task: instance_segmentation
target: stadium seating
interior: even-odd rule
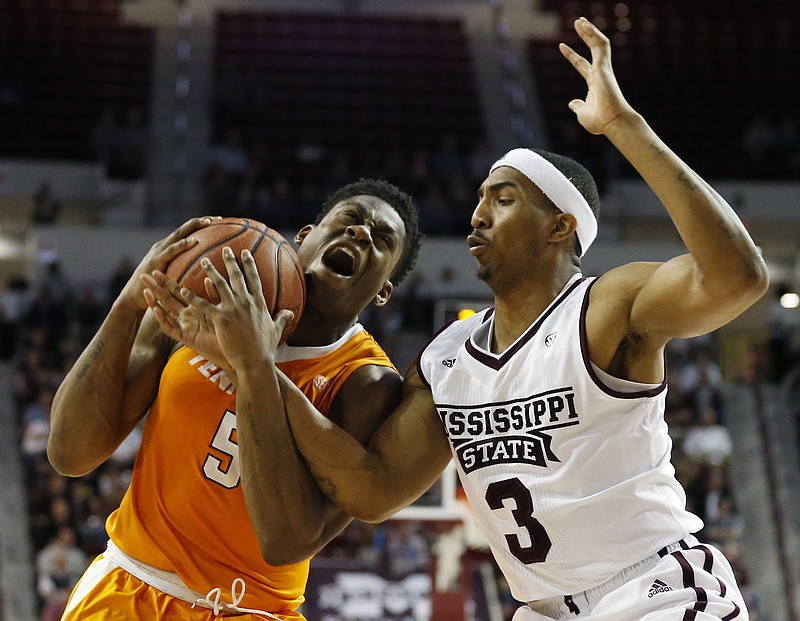
[[[0,151],[4,156],[90,159],[94,155],[91,150],[91,130],[104,109],[123,110],[134,107],[147,111],[150,94],[152,58],[155,38],[153,28],[143,25],[124,23],[120,20],[121,0],[0,0],[0,84]]]
[[[650,123],[682,157],[708,177],[800,177],[800,168],[791,162],[800,148],[796,142],[783,154],[780,145],[756,171],[743,152],[742,142],[755,110],[765,114],[776,127],[789,119],[797,120],[796,106],[785,94],[800,71],[800,3],[786,0],[766,0],[756,3],[743,0],[698,2],[694,0],[619,2],[615,0],[574,0],[559,2],[543,1],[543,10],[559,12],[561,29],[552,39],[530,39],[527,52],[549,126],[557,127],[572,114],[565,105],[570,99],[583,96],[585,89],[579,77],[565,70],[556,43],[562,40],[583,49],[572,28],[575,17],[586,15],[612,39],[616,74],[630,103],[645,112]],[[590,137],[580,136],[581,149],[592,142]]]
[[[266,137],[272,149],[288,152],[311,137],[329,149],[348,152],[357,161],[367,158],[378,149],[390,147],[408,150],[437,145],[448,132],[475,139],[481,129],[480,107],[474,83],[466,35],[457,19],[325,15],[321,14],[232,11],[219,11],[215,24],[215,76],[217,87],[215,133],[220,136],[232,125]]]

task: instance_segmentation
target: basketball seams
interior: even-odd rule
[[[274,297],[273,302],[270,306],[270,313],[273,317],[280,310],[279,305],[281,298],[281,287],[282,283],[281,272],[281,263],[280,258],[281,250],[285,242],[281,241],[275,247],[274,258],[274,272],[275,276],[274,289]]]
[[[239,224],[240,230],[229,237],[219,241],[210,246],[207,247],[205,251],[190,262],[187,265],[176,280],[177,282],[181,282],[189,272],[198,262],[218,248],[243,235],[252,228],[246,223],[244,224]],[[219,226],[224,226],[229,227],[236,226],[236,224],[228,223],[221,223],[217,225],[212,224],[208,227]]]

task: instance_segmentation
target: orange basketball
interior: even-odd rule
[[[192,233],[199,243],[172,259],[166,270],[167,276],[199,296],[216,303],[220,299],[210,299],[204,285],[206,274],[200,264],[202,258],[207,257],[223,277],[229,278],[222,256],[222,249],[227,246],[232,249],[241,267],[241,250],[248,249],[254,258],[259,273],[264,297],[273,317],[279,310],[288,309],[295,313],[284,334],[284,340],[293,331],[304,309],[306,291],[304,270],[291,244],[276,231],[265,224],[248,218],[224,218]]]

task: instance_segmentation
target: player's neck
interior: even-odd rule
[[[549,279],[534,275],[529,279],[503,291],[495,291],[494,332],[490,349],[496,353],[502,352],[519,338],[552,302],[563,289],[566,284],[579,270],[573,265],[554,273]]]
[[[335,342],[345,334],[357,321],[357,317],[334,318],[317,312],[307,307],[303,314],[297,328],[286,343],[293,346],[318,347],[328,345]]]

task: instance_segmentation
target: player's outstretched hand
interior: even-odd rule
[[[611,59],[611,48],[609,39],[586,18],[582,17],[575,21],[574,25],[576,32],[589,49],[591,57],[591,62],[565,43],[559,43],[559,50],[586,81],[588,91],[584,100],[576,99],[569,102],[569,108],[575,113],[580,124],[589,132],[596,135],[607,134],[614,122],[622,116],[630,114],[633,110],[624,97],[614,74]]]

